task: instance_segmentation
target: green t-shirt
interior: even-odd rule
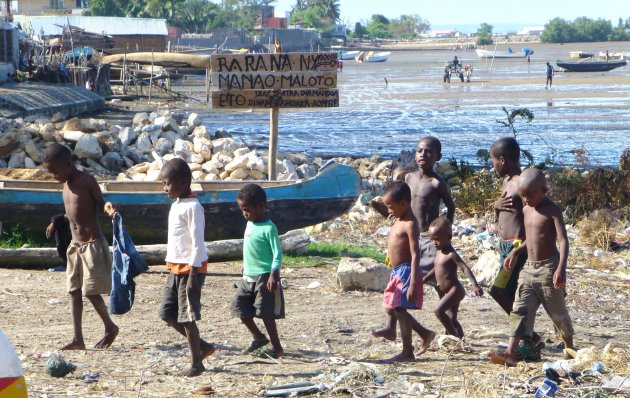
[[[282,252],[277,228],[271,220],[267,220],[263,222],[254,222],[248,221],[244,236],[243,254],[244,270],[244,275],[250,277],[254,278],[262,274],[271,272],[273,270],[278,270],[282,261]]]

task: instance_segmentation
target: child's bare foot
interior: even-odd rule
[[[419,356],[423,354],[427,351],[430,346],[431,342],[433,341],[436,336],[436,332],[430,331],[427,337],[428,338],[422,339],[422,343],[420,344],[419,348],[415,353],[415,357]]]
[[[73,341],[67,344],[60,349],[62,350],[86,350],[85,345],[83,341],[77,341],[73,340]]]
[[[201,358],[202,360],[210,356],[215,353],[216,350],[214,345],[213,344],[209,344],[206,346],[201,348]]]
[[[516,357],[505,353],[496,353],[491,351],[487,353],[487,355],[490,361],[495,364],[505,365],[511,367],[516,366],[517,362]]]
[[[182,372],[177,373],[178,376],[185,377],[193,377],[201,375],[206,370],[204,366],[202,364],[198,365],[192,366],[188,369],[180,371]]]
[[[273,351],[275,354],[277,359],[278,358],[283,357],[284,355],[284,351],[285,350],[281,349],[278,350],[274,348]]]
[[[401,353],[391,358],[383,360],[384,363],[390,363],[409,362],[414,362],[415,360],[415,356],[411,353],[409,354]]]
[[[119,331],[118,327],[114,325],[114,327],[109,330],[106,330],[104,337],[94,345],[97,348],[107,348],[111,346],[117,336],[117,335]]]
[[[535,347],[539,345],[542,341],[542,337],[538,334],[534,332],[533,335],[533,336],[529,343],[533,346]]]
[[[389,328],[383,328],[376,330],[372,331],[372,335],[375,337],[379,337],[384,338],[391,341],[395,341],[396,339],[396,331]]]

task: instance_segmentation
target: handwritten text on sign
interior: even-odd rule
[[[223,91],[236,90],[248,90],[257,89],[261,90],[282,89],[321,88],[337,88],[337,75],[333,72],[317,72],[297,73],[271,72],[269,73],[218,73],[212,75],[212,81],[214,86]]]
[[[337,53],[284,53],[280,54],[230,54],[212,55],[211,60],[211,73],[259,72],[295,72],[318,71],[336,71],[337,65]]]
[[[213,107],[226,108],[271,108],[275,107],[286,108],[304,108],[327,107],[335,107],[339,106],[339,94],[337,89],[302,89],[300,90],[244,90],[239,92],[219,91],[212,92],[212,101]]]

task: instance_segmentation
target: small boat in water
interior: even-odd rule
[[[625,58],[623,53],[619,52],[599,51],[599,56],[601,59],[614,60],[618,60],[623,59]]]
[[[280,233],[313,225],[332,219],[345,213],[354,205],[360,193],[360,176],[354,167],[331,162],[323,166],[315,177],[302,180],[276,181],[254,181],[265,189],[267,196],[266,212],[276,225]],[[111,181],[100,181],[100,185],[105,201],[112,202],[125,218],[126,229],[137,244],[166,243],[168,215],[172,202],[164,192],[162,182]],[[34,231],[43,231],[50,222],[51,217],[64,211],[61,184],[53,181],[43,181],[2,179],[0,174],[0,221],[5,228],[16,225]],[[203,207],[206,221],[205,241],[241,238],[247,224],[235,200],[239,191],[248,181],[194,181],[191,186]],[[101,217],[101,225],[111,222],[103,213]],[[103,228],[107,236],[108,228]]]
[[[522,48],[520,52],[514,52],[510,47],[505,51],[477,49],[476,52],[479,58],[524,58],[534,53],[534,51],[530,49],[526,48]]]
[[[355,50],[357,51],[342,51],[341,54],[341,59],[344,60],[350,60],[354,59],[358,56],[361,51]]]
[[[609,61],[603,60],[586,60],[574,61],[570,61],[564,62],[557,59],[556,63],[559,67],[567,71],[576,72],[590,72],[609,71],[616,68],[621,67],[627,64],[626,59]]]
[[[355,60],[358,62],[368,63],[369,62],[383,62],[387,61],[392,52],[378,52],[370,51],[368,52],[361,52],[356,56]]]
[[[588,58],[592,58],[594,57],[594,53],[579,51],[571,51],[570,53],[570,57],[573,58],[577,58],[581,59]]]

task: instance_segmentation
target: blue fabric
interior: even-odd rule
[[[112,221],[113,227],[113,238],[112,289],[109,302],[109,313],[121,315],[129,311],[133,304],[135,292],[135,286],[134,277],[148,270],[148,267],[136,249],[134,243],[124,229],[122,217],[119,213],[116,213]]]

